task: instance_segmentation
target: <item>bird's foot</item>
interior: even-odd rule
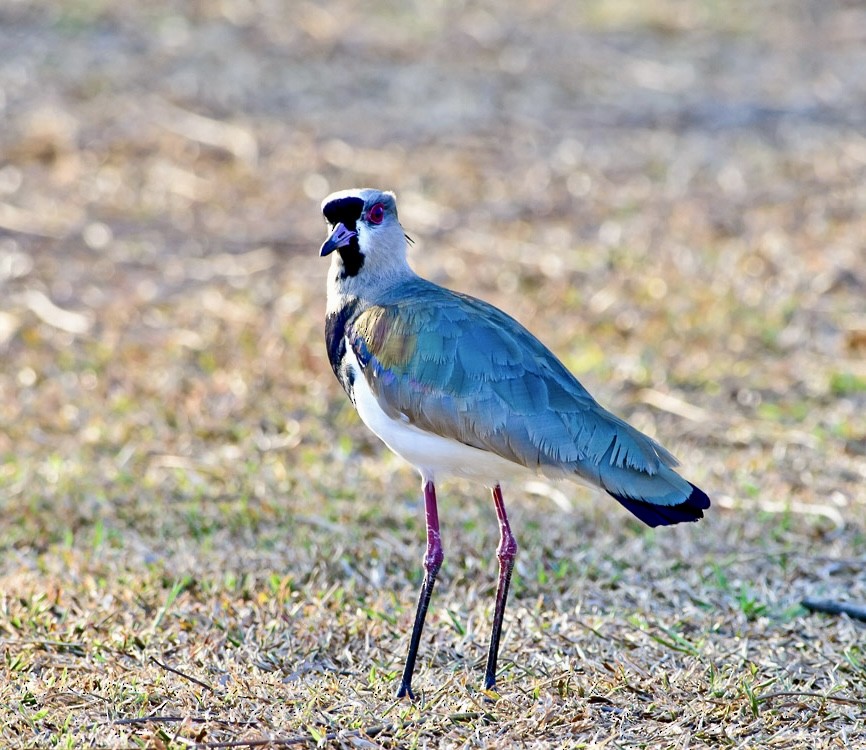
[[[416,697],[411,687],[410,683],[406,681],[402,681],[397,693],[397,698],[403,698],[408,696],[410,700],[414,701]]]

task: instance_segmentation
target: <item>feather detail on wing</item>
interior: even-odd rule
[[[682,501],[682,492],[690,486],[668,467],[676,465],[674,457],[657,443],[602,408],[548,349],[515,320],[485,302],[449,291],[420,279],[404,286],[398,296],[366,309],[348,325],[346,335],[363,369],[363,375],[384,412],[395,418],[402,418],[418,428],[488,451],[551,477],[580,476],[616,495],[669,506]],[[671,487],[646,493],[660,471]]]

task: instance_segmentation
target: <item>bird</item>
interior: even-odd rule
[[[327,279],[325,339],[330,366],[367,428],[421,474],[427,544],[423,562],[424,573],[406,660],[397,696],[415,700],[412,680],[427,610],[444,557],[436,496],[436,481],[447,476],[463,477],[489,487],[499,525],[498,583],[484,679],[485,692],[495,691],[502,624],[518,545],[508,520],[501,488],[502,481],[529,472],[551,479],[569,479],[599,487],[651,528],[699,520],[710,506],[709,495],[673,470],[679,463],[668,450],[601,406],[558,358],[517,320],[485,301],[438,285],[417,275],[407,260],[408,237],[399,223],[395,193],[371,188],[355,188],[332,193],[321,203],[328,234],[318,253],[331,258]]]

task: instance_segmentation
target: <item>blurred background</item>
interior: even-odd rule
[[[221,463],[249,460],[256,439],[285,445],[277,460],[294,466],[299,450],[325,451],[355,426],[329,373],[320,335],[326,269],[315,253],[325,231],[317,204],[332,190],[367,184],[397,191],[403,225],[417,242],[411,259],[425,276],[498,303],[534,329],[603,400],[652,430],[657,419],[673,419],[660,434],[691,436],[678,451],[716,494],[742,498],[744,490],[778,502],[804,497],[841,509],[856,498],[866,451],[866,328],[864,251],[866,194],[866,10],[857,2],[514,2],[155,2],[137,7],[96,0],[59,3],[12,0],[0,9],[0,321],[3,476],[42,477],[41,461],[125,460],[152,469],[154,451]]]
[[[423,546],[415,477],[365,432],[330,372],[322,339],[326,265],[316,254],[326,233],[318,204],[332,190],[369,185],[397,191],[401,222],[416,242],[409,259],[421,274],[504,307],[538,334],[605,404],[669,446],[715,501],[706,524],[672,536],[666,549],[702,560],[765,543],[814,555],[796,575],[748,560],[728,575],[755,581],[761,602],[788,608],[805,592],[863,594],[866,433],[866,8],[855,0],[730,2],[704,0],[452,1],[157,0],[153,2],[7,0],[0,7],[0,568],[5,591],[42,591],[59,581],[124,571],[146,564],[170,583],[176,570],[222,581],[227,568],[255,586],[274,570],[364,581],[371,586],[401,580],[409,605]],[[617,540],[623,515],[589,492],[541,485],[516,502],[530,541],[524,566],[542,565],[530,542],[545,542],[544,519],[569,507],[571,534],[557,554],[571,553],[593,534]],[[452,576],[489,577],[496,528],[485,501],[468,511],[444,496],[443,523],[454,513]],[[855,561],[841,570],[819,561],[835,557]],[[478,490],[456,483],[450,493],[463,498]]]

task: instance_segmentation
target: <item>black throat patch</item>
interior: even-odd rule
[[[341,258],[343,263],[343,269],[338,278],[344,279],[348,277],[353,277],[357,275],[364,263],[364,256],[360,250],[357,236],[351,238],[348,245],[338,249]],[[350,227],[346,226],[349,230],[354,230],[354,226]]]
[[[341,222],[349,230],[353,232],[357,231],[357,223],[361,216],[364,206],[363,199],[356,197],[343,197],[329,202],[323,208],[323,214],[332,227]],[[343,279],[356,276],[364,264],[364,257],[360,250],[357,235],[352,237],[348,245],[337,249],[344,266],[338,278]]]

